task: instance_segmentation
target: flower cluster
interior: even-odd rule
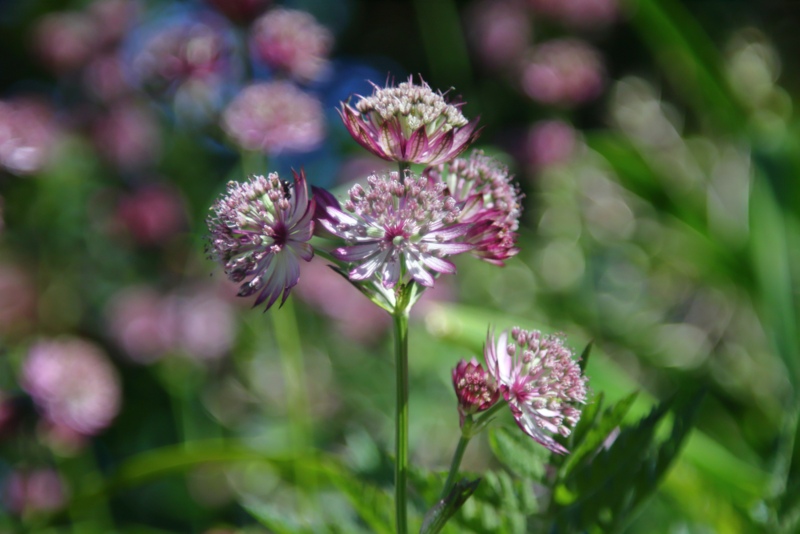
[[[354,108],[347,103],[343,103],[340,113],[345,125],[353,138],[366,149],[381,158],[393,161],[434,165],[448,161],[464,151],[477,137],[477,119],[469,122],[460,111],[460,104],[449,104],[441,93],[435,92],[424,82],[417,85],[410,79],[396,87],[376,88],[372,96],[360,98]]]
[[[556,453],[568,453],[567,449],[553,439],[551,433],[567,437],[580,418],[580,410],[578,406],[586,402],[587,396],[586,377],[581,374],[581,370],[570,349],[564,346],[562,337],[546,336],[538,331],[528,331],[515,327],[509,332],[504,330],[495,341],[493,332],[489,331],[485,348],[485,357],[488,370],[508,404],[519,427],[537,442]]]
[[[473,246],[472,253],[485,261],[503,266],[503,261],[517,254],[518,250],[515,245],[521,210],[521,195],[517,186],[513,184],[507,167],[479,151],[475,151],[467,158],[458,158],[448,163],[426,169],[425,174],[430,180],[446,184],[448,194],[453,196],[461,209],[458,221],[471,224],[464,241]]]
[[[367,190],[357,184],[350,191],[350,197],[343,207],[352,215],[334,207],[327,207],[327,218],[319,219],[327,230],[346,241],[348,245],[334,250],[334,257],[356,265],[349,273],[350,280],[362,281],[367,280],[377,273],[384,287],[393,288],[405,273],[423,286],[433,286],[434,278],[426,269],[439,273],[455,273],[455,266],[443,257],[472,250],[471,245],[457,241],[470,230],[470,225],[456,222],[460,212],[453,197],[444,194],[445,185],[408,172],[401,178],[398,173],[369,176]]]
[[[208,225],[211,231],[212,257],[222,263],[229,278],[236,282],[243,282],[238,296],[249,296],[257,293],[256,306],[266,301],[266,309],[270,308],[281,295],[284,303],[291,290],[298,283],[300,260],[310,261],[314,253],[309,241],[313,233],[314,200],[309,200],[304,172],[294,174],[295,182],[291,184],[281,181],[277,173],[271,173],[268,177],[254,176],[244,183],[232,182],[228,184],[227,193],[212,206],[213,215],[208,218]]]

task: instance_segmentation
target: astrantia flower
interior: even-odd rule
[[[551,105],[573,106],[587,102],[599,96],[603,89],[605,82],[604,69],[602,59],[598,51],[586,42],[577,39],[567,38],[553,40],[537,45],[531,52],[522,65],[521,82],[522,88],[529,97],[538,102]]]
[[[426,169],[424,173],[431,181],[444,183],[447,187],[446,192],[454,198],[461,210],[457,222],[472,224],[463,241],[474,246],[472,253],[479,258],[494,264],[503,265],[503,261],[517,254],[518,250],[515,245],[519,223],[522,196],[517,185],[513,183],[507,167],[478,151],[473,151],[468,158],[458,158],[448,163]]]
[[[587,395],[586,381],[571,351],[563,345],[563,339],[556,336],[546,336],[538,331],[526,331],[516,327],[509,331],[502,332],[495,341],[493,331],[489,331],[485,348],[485,355],[488,371],[498,384],[500,391],[507,402],[519,427],[536,441],[556,453],[567,453],[566,449],[552,438],[551,434],[569,435],[580,418],[579,405],[585,403]]]
[[[322,105],[318,99],[305,93],[289,82],[279,81],[252,85],[244,89],[231,103],[224,112],[222,119],[222,126],[231,139],[245,149],[262,151],[272,155],[285,151],[307,151],[313,149],[323,141],[325,133],[325,119]]]
[[[478,120],[468,121],[459,110],[460,104],[449,104],[440,92],[435,92],[424,82],[417,86],[410,80],[396,87],[376,88],[370,97],[361,97],[354,107],[343,102],[340,114],[346,127],[355,140],[378,157],[391,161],[434,165],[448,161],[464,151],[477,137],[476,127]]]
[[[281,305],[298,282],[300,260],[310,261],[313,256],[313,249],[308,242],[313,234],[314,201],[308,198],[305,176],[302,171],[295,175],[295,184],[289,184],[280,180],[277,173],[270,173],[268,177],[254,176],[244,183],[230,182],[226,194],[212,206],[213,215],[208,218],[208,225],[211,232],[211,255],[222,263],[229,278],[236,282],[243,282],[238,295],[246,297],[257,293],[256,306],[266,301],[267,310],[282,295]]]
[[[462,426],[466,416],[486,410],[497,402],[500,394],[495,381],[476,359],[472,358],[470,362],[462,359],[452,371],[452,381],[459,402],[458,409]]]
[[[409,172],[401,179],[397,173],[369,176],[367,190],[356,184],[350,191],[350,198],[343,206],[351,215],[332,207],[328,207],[329,218],[319,220],[331,233],[346,240],[349,245],[335,250],[334,254],[337,258],[356,265],[349,273],[350,280],[367,280],[377,274],[385,288],[395,287],[404,272],[423,286],[433,286],[434,279],[427,269],[440,273],[455,273],[455,266],[443,256],[469,251],[473,245],[456,242],[470,230],[470,225],[457,223],[459,210],[454,199],[444,194],[445,184],[433,182]]]
[[[115,369],[98,346],[80,339],[40,341],[31,348],[23,367],[22,385],[43,413],[44,417],[56,427],[64,427],[75,433],[85,436],[94,435],[109,425],[119,411],[121,400],[119,378]]]
[[[327,64],[327,57],[333,44],[333,35],[328,29],[318,23],[311,14],[302,11],[278,8],[269,11],[254,22],[251,37],[251,45],[257,57],[272,68],[286,72],[295,78],[304,81],[314,80]]]

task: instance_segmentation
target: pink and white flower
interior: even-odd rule
[[[328,205],[327,217],[318,219],[329,232],[345,240],[349,245],[334,250],[333,255],[339,259],[354,265],[349,274],[350,280],[365,281],[377,275],[384,288],[391,288],[407,277],[426,287],[434,286],[434,278],[428,271],[451,274],[456,272],[455,265],[443,257],[469,251],[472,245],[458,241],[470,230],[470,225],[458,223],[459,210],[454,199],[444,193],[445,184],[433,182],[409,172],[401,179],[396,171],[388,174],[369,176],[367,190],[357,183],[350,191],[350,199],[344,203],[344,211]]]
[[[500,392],[494,379],[474,357],[470,362],[462,359],[452,371],[452,381],[459,402],[458,408],[461,427],[467,415],[471,415],[488,409],[498,401]]]
[[[245,183],[229,182],[226,194],[211,207],[213,213],[207,221],[211,234],[211,256],[222,263],[229,278],[236,282],[243,282],[238,295],[245,297],[258,294],[254,307],[266,301],[268,310],[282,294],[281,305],[285,301],[300,278],[300,260],[310,261],[315,253],[309,242],[313,234],[315,205],[314,199],[309,200],[304,172],[294,174],[295,182],[291,184],[281,181],[277,173],[271,173],[267,176],[253,176]]]
[[[346,127],[353,138],[366,149],[381,158],[390,161],[434,165],[451,160],[466,149],[476,139],[479,132],[476,130],[478,119],[469,122],[460,111],[461,103],[449,104],[442,93],[434,91],[424,82],[417,86],[410,77],[408,82],[401,83],[396,87],[376,88],[371,96],[363,97],[353,107],[344,102],[339,112]]]
[[[485,358],[489,373],[497,383],[500,391],[507,402],[519,427],[533,439],[553,452],[561,454],[568,453],[567,449],[553,439],[552,434],[568,436],[580,418],[580,405],[585,403],[587,396],[586,377],[582,375],[581,370],[570,349],[564,346],[562,338],[554,335],[545,336],[539,331],[528,331],[515,327],[510,331],[504,331],[495,339],[492,329],[488,332],[485,348]]]

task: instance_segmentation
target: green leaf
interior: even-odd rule
[[[496,458],[512,472],[522,477],[528,477],[535,480],[540,480],[544,475],[544,469],[550,454],[548,450],[536,442],[517,428],[511,429],[503,427],[494,427],[489,430],[489,444]]]
[[[388,494],[379,488],[367,484],[361,481],[347,470],[331,463],[327,468],[327,473],[332,484],[345,496],[361,518],[370,528],[372,532],[379,533],[392,534],[392,519],[390,515],[393,508],[393,502]]]
[[[608,409],[592,424],[591,428],[587,429],[578,444],[567,458],[563,470],[567,474],[581,464],[589,460],[589,456],[598,449],[613,431],[620,425],[638,396],[638,390],[624,398]]]
[[[290,515],[280,507],[271,505],[253,500],[242,503],[242,507],[246,510],[263,525],[277,534],[313,534],[319,531],[305,521],[301,521],[295,515]]]
[[[420,534],[438,534],[447,522],[462,506],[476,490],[481,480],[479,478],[472,481],[464,479],[456,483],[454,487],[445,498],[439,501],[426,513],[420,530]]]
[[[583,350],[579,359],[579,365],[581,373],[585,373],[589,358],[591,354],[591,350],[593,345],[593,341],[589,341],[589,342]]]
[[[566,531],[581,531],[599,528],[605,531],[617,531],[631,518],[634,511],[657,487],[678,453],[692,426],[702,393],[694,393],[663,402],[635,426],[624,429],[608,449],[601,449],[591,462],[584,462],[574,468],[565,479],[563,484],[555,489],[554,513],[557,526]],[[660,442],[656,442],[657,429],[672,410],[672,427],[667,438]],[[569,495],[565,500],[561,495]]]

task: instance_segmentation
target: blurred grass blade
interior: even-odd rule
[[[436,534],[440,532],[450,518],[454,515],[476,490],[482,479],[478,479],[471,481],[464,479],[456,483],[448,495],[427,512],[424,519],[420,530],[420,534]]]

